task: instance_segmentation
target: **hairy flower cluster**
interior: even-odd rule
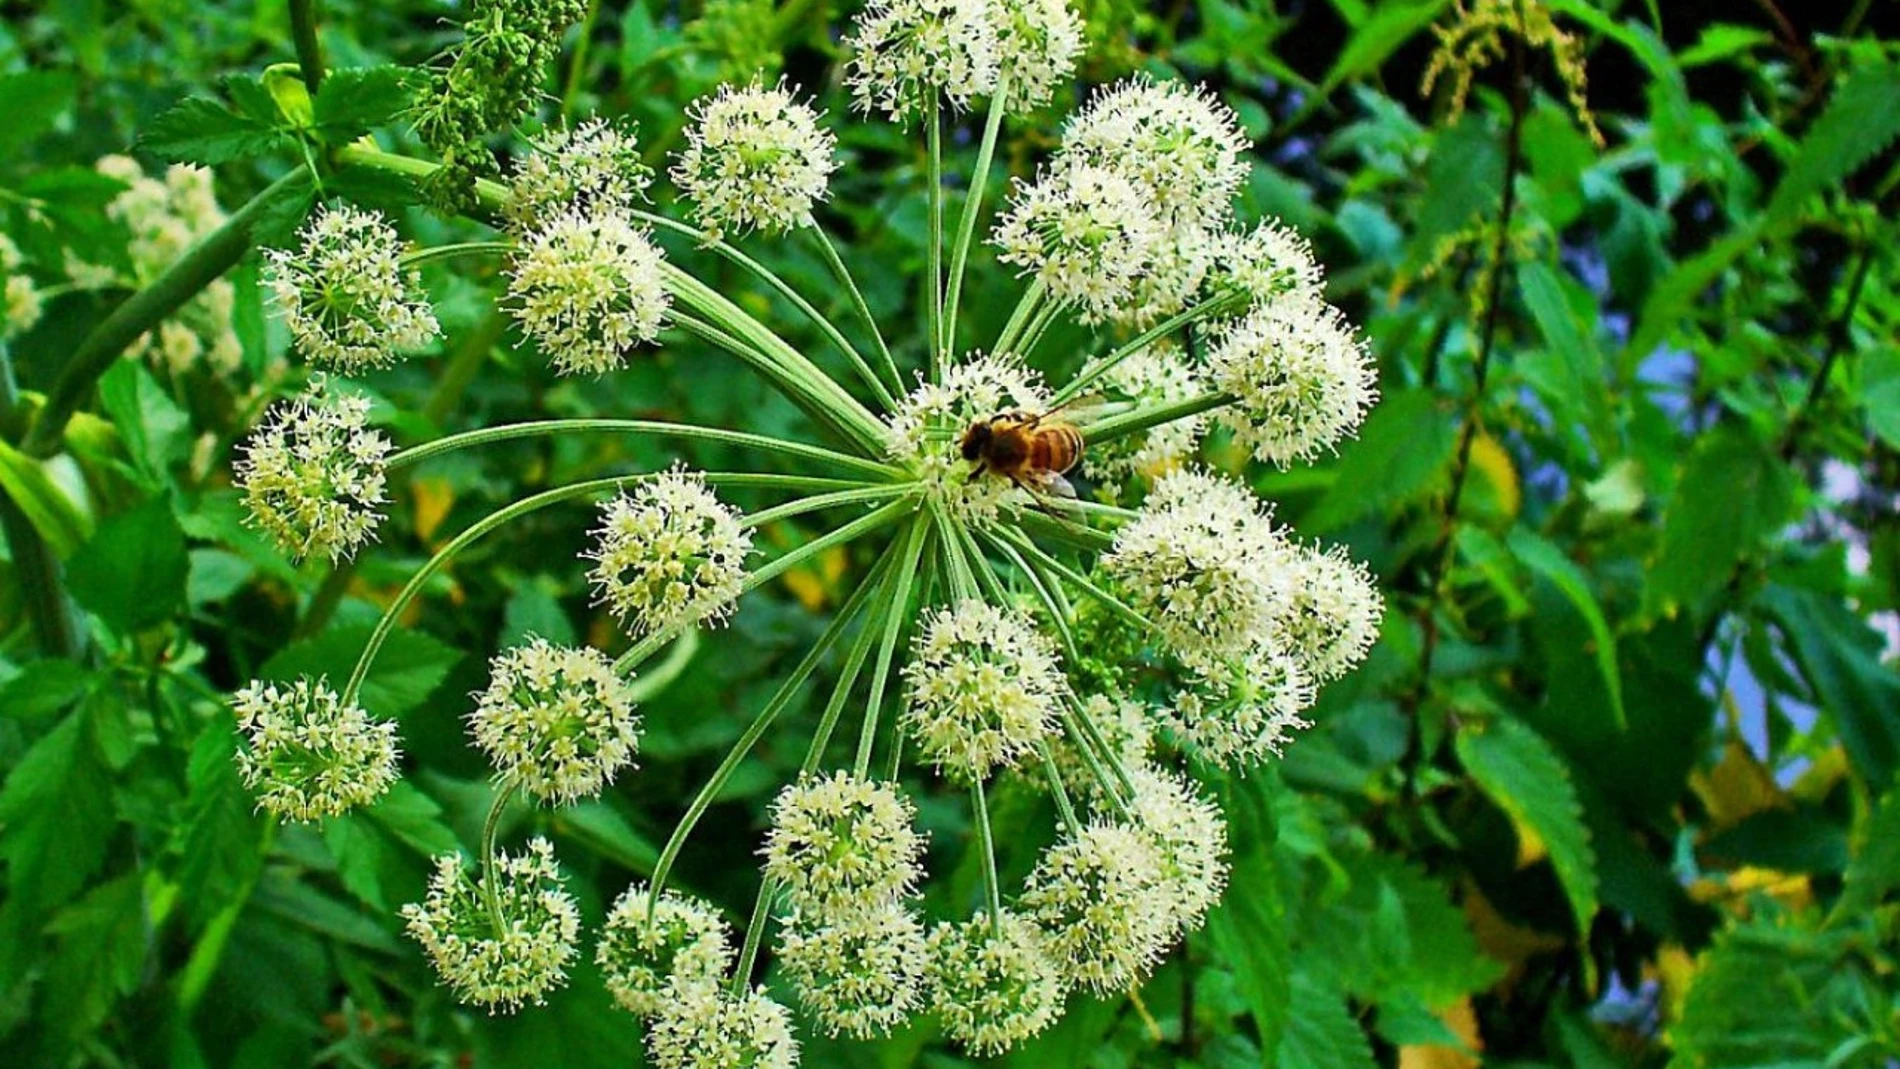
[[[524,646],[504,652],[492,661],[490,686],[478,694],[468,722],[475,743],[493,761],[498,772],[538,798],[560,805],[594,795],[621,769],[631,764],[637,748],[639,720],[627,687],[607,657],[596,650],[556,647],[537,637]]]
[[[609,606],[634,638],[669,632],[704,621],[722,622],[745,585],[744,559],[751,549],[751,535],[737,512],[720,501],[698,475],[673,470],[643,482],[603,506],[594,546],[586,555],[596,563],[589,574],[601,602]]]
[[[1118,583],[1134,607],[1150,617],[1177,656],[1191,665],[1242,653],[1270,634],[1286,600],[1282,579],[1286,540],[1271,524],[1269,507],[1238,484],[1199,470],[1183,469],[1158,479],[1138,516],[1116,532],[1111,550],[1100,558],[1100,566]]]
[[[679,989],[706,990],[716,988],[732,964],[733,954],[728,925],[710,905],[667,891],[654,904],[647,884],[630,885],[615,901],[607,917],[595,957],[608,990],[619,1007],[645,1018],[661,1013]]]
[[[1220,420],[1234,430],[1235,440],[1260,460],[1286,469],[1294,460],[1305,460],[1329,449],[1356,430],[1367,408],[1377,399],[1376,373],[1362,340],[1337,309],[1310,294],[1299,294],[1256,304],[1245,316],[1226,324],[1209,356],[1209,377],[1216,387],[1239,398],[1238,404],[1220,411]]]
[[[375,535],[385,491],[385,458],[393,446],[385,436],[368,428],[370,401],[364,396],[330,394],[319,379],[303,394],[276,405],[246,443],[234,468],[252,522],[294,556],[323,555],[334,561],[347,557]]]
[[[618,211],[577,207],[564,210],[526,238],[512,264],[509,291],[512,312],[525,335],[537,343],[560,374],[600,374],[619,368],[637,345],[656,341],[672,300],[661,273],[664,255],[643,230]]]
[[[772,805],[772,825],[762,852],[765,877],[782,888],[793,909],[810,923],[839,920],[896,904],[908,896],[923,873],[919,861],[923,844],[913,827],[915,814],[912,804],[893,783],[869,781],[839,770],[827,776],[808,776],[782,789]]]
[[[1148,764],[1153,752],[1154,738],[1147,708],[1137,701],[1096,693],[1082,700],[1074,715],[1080,720],[1085,720],[1102,742],[1102,749],[1125,768],[1135,768]],[[1068,735],[1054,735],[1048,741],[1048,756],[1065,790],[1084,799],[1097,798],[1104,787],[1095,770],[1106,758],[1091,747],[1086,751],[1097,759],[1093,764],[1083,748],[1089,744]],[[1025,773],[1036,773],[1033,784],[1046,784],[1039,767],[1039,759],[1025,762]]]
[[[784,926],[776,957],[800,995],[801,1004],[827,1033],[868,1040],[888,1035],[920,1008],[924,1000],[925,934],[919,918],[902,903],[892,902],[877,907],[812,922],[795,912]]]
[[[1245,180],[1247,141],[1232,110],[1212,98],[1205,90],[1136,75],[1099,94],[1069,121],[1062,136],[1062,156],[1115,171],[1144,187],[1163,223],[1212,229],[1222,225],[1231,213],[1233,199]]]
[[[791,1031],[789,1012],[761,989],[734,996],[715,986],[686,986],[672,989],[649,1024],[646,1041],[649,1063],[656,1069],[793,1069],[798,1063],[799,1046]]]
[[[963,361],[945,369],[941,383],[922,383],[901,401],[889,421],[889,456],[912,472],[933,500],[964,521],[980,524],[993,522],[1016,488],[1006,477],[974,477],[974,466],[961,455],[960,439],[972,424],[1011,410],[1039,412],[1049,408],[1049,394],[1038,375],[1012,356],[972,354]]]
[[[463,1001],[483,1006],[494,1012],[512,1012],[528,1002],[543,1004],[547,993],[565,984],[567,968],[575,956],[580,917],[574,898],[562,889],[562,879],[549,841],[535,837],[520,856],[498,851],[481,882],[469,880],[460,855],[439,855],[423,902],[402,907],[408,933],[418,941],[441,977]]]
[[[1343,549],[1322,550],[1298,545],[1293,551],[1287,589],[1287,601],[1277,625],[1281,644],[1296,657],[1305,675],[1319,685],[1337,679],[1362,662],[1377,637],[1383,613],[1383,600],[1364,565],[1352,560]]]
[[[1042,933],[1027,917],[1005,910],[994,925],[987,914],[961,923],[940,923],[931,930],[928,943],[926,972],[931,1004],[947,1036],[979,1057],[991,1057],[1046,1030],[1060,1015],[1067,987],[1064,976],[1047,953]]]
[[[990,0],[989,9],[997,41],[998,85],[1005,87],[1007,110],[1022,115],[1048,104],[1057,86],[1072,74],[1083,43],[1083,25],[1067,0]]]
[[[1179,467],[1195,453],[1208,419],[1202,413],[1165,423],[1144,432],[1091,446],[1084,454],[1083,471],[1090,479],[1113,487],[1136,475],[1152,480]],[[1103,377],[1104,388],[1111,394],[1145,407],[1186,401],[1205,393],[1208,389],[1180,346],[1168,341],[1159,341],[1123,359]]]
[[[1105,996],[1124,992],[1158,962],[1177,929],[1169,912],[1161,857],[1150,835],[1118,823],[1096,821],[1046,850],[1030,874],[1019,904],[1040,928],[1048,954],[1068,982]]]
[[[566,209],[592,214],[622,210],[643,201],[654,174],[643,160],[633,131],[597,118],[572,128],[559,128],[517,162],[503,211],[515,233],[531,234]]]
[[[690,111],[685,146],[670,174],[702,227],[715,239],[728,231],[778,234],[810,223],[813,206],[827,195],[829,178],[835,167],[836,138],[819,124],[819,114],[780,85],[768,88],[756,83],[743,89],[723,85],[715,95],[696,102]]]
[[[1150,766],[1132,766],[1129,774],[1133,790],[1130,806],[1137,827],[1147,834],[1154,847],[1160,871],[1160,887],[1167,900],[1167,912],[1178,931],[1198,928],[1213,905],[1218,901],[1227,883],[1226,826],[1216,805],[1198,794],[1187,777]]]
[[[236,762],[244,786],[256,793],[256,806],[292,821],[313,821],[373,802],[397,779],[398,751],[395,724],[375,720],[354,703],[346,705],[324,680],[299,679],[286,685],[253,682],[232,696],[233,709],[247,745],[238,751]]]
[[[1053,646],[1025,614],[969,598],[926,616],[903,674],[909,691],[902,723],[924,757],[946,776],[966,783],[987,779],[998,766],[1013,766],[1056,731],[1060,706],[1068,691]]]
[[[266,249],[264,284],[272,296],[298,349],[314,364],[348,374],[388,366],[402,355],[424,349],[438,334],[438,322],[421,288],[418,274],[401,266],[401,243],[393,227],[379,215],[348,206],[319,209],[299,232],[301,246],[298,250]]]
[[[1194,666],[1195,679],[1155,712],[1158,721],[1183,746],[1211,764],[1222,766],[1254,762],[1281,753],[1292,732],[1309,724],[1300,714],[1312,704],[1315,686],[1298,661],[1269,637],[1236,654],[1206,658]]]
[[[896,122],[922,113],[933,101],[943,97],[954,108],[967,107],[973,98],[992,91],[998,74],[998,35],[989,0],[869,0],[846,43],[851,55],[846,74],[858,110],[883,112]]]
[[[1131,300],[1161,251],[1165,233],[1150,208],[1150,192],[1114,169],[1084,162],[1062,163],[1044,171],[1033,183],[1019,184],[992,237],[1002,262],[1022,267],[1057,300],[1073,306],[1083,323],[1101,322]]]
[[[34,279],[23,271],[24,259],[14,242],[4,234],[0,234],[0,278],[4,278],[4,290],[0,292],[0,340],[25,333],[40,321],[42,310],[42,296]]]

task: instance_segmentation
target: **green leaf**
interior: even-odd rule
[[[75,94],[76,82],[72,73],[65,71],[25,71],[0,77],[0,114],[7,118],[0,126],[0,157],[11,157],[30,142],[48,131],[71,104]]]
[[[1225,793],[1235,848],[1230,884],[1243,892],[1226,895],[1208,920],[1208,930],[1222,959],[1233,970],[1265,1049],[1276,1048],[1287,1026],[1291,962],[1286,903],[1272,851],[1275,833],[1272,807],[1257,797],[1265,776],[1229,779]]]
[[[1900,450],[1900,346],[1888,344],[1867,353],[1862,360],[1863,376],[1861,399],[1866,409],[1869,426],[1889,447]]]
[[[1695,45],[1679,54],[1677,60],[1682,67],[1689,68],[1722,61],[1772,43],[1773,35],[1759,28],[1729,23],[1715,23],[1703,27],[1701,34]]]
[[[45,1015],[67,1043],[78,1040],[98,1029],[119,997],[130,994],[136,987],[148,952],[149,936],[142,874],[135,871],[98,886],[56,916],[48,929],[59,938],[56,952],[47,959]]]
[[[650,874],[658,860],[659,848],[652,840],[638,831],[606,802],[595,800],[562,808],[555,816],[556,828],[563,838],[572,840],[597,855],[633,871]]]
[[[1419,206],[1415,230],[1410,239],[1408,261],[1414,268],[1429,262],[1437,252],[1440,240],[1495,212],[1499,203],[1504,163],[1500,134],[1476,111],[1471,111],[1456,125],[1436,132],[1425,173],[1426,188]]]
[[[203,923],[247,891],[263,860],[259,847],[263,824],[255,814],[252,798],[236,772],[237,729],[229,718],[217,718],[201,732],[191,751],[186,773],[187,792],[179,836],[180,866],[177,878],[185,907]]]
[[[1900,676],[1882,662],[1883,639],[1837,598],[1781,586],[1771,586],[1759,598],[1760,609],[1779,626],[1789,653],[1811,689],[1814,701],[1829,715],[1852,763],[1871,784],[1890,784],[1900,769]]]
[[[1834,93],[1822,115],[1813,123],[1771,198],[1763,217],[1769,227],[1791,223],[1811,198],[1845,179],[1885,150],[1900,134],[1900,68],[1900,63],[1873,63],[1850,72]]]
[[[1343,993],[1329,988],[1313,976],[1303,971],[1294,973],[1291,980],[1286,1029],[1278,1045],[1276,1058],[1270,1063],[1277,1069],[1372,1069],[1376,1064],[1364,1032],[1348,1011]]]
[[[637,1020],[629,1014],[603,1011],[608,999],[589,957],[577,963],[569,986],[548,996],[547,1005],[532,1012],[505,1016],[485,1014],[473,1020],[472,1039],[478,1065],[495,1066],[553,1065],[571,1069],[622,1069],[643,1063]]]
[[[502,635],[500,645],[505,648],[524,644],[532,637],[538,636],[558,645],[572,645],[576,640],[575,628],[556,598],[540,585],[530,582],[518,588],[505,604]]]
[[[1563,283],[1554,269],[1539,260],[1520,266],[1518,273],[1521,296],[1551,351],[1557,355],[1567,375],[1566,392],[1581,403],[1581,413],[1599,450],[1609,448],[1616,440],[1604,386],[1604,369],[1602,353],[1572,310]]]
[[[397,780],[373,805],[362,811],[364,817],[424,857],[456,852],[461,848],[457,836],[441,821],[442,808],[436,801],[405,780]]]
[[[68,562],[68,588],[76,600],[116,634],[131,635],[167,619],[184,604],[189,565],[183,533],[164,499],[151,499],[132,511],[108,518]]]
[[[1431,23],[1448,4],[1448,0],[1405,0],[1397,3],[1379,3],[1356,29],[1336,58],[1313,98],[1315,106],[1329,96],[1339,85],[1377,70],[1398,48]]]
[[[1880,799],[1855,837],[1856,847],[1846,870],[1844,890],[1831,915],[1831,923],[1853,917],[1871,909],[1896,888],[1900,888],[1900,788],[1890,787]]]
[[[1374,407],[1357,440],[1344,448],[1334,484],[1298,525],[1308,534],[1326,534],[1375,511],[1410,502],[1432,487],[1451,459],[1456,439],[1455,427],[1430,391],[1416,390],[1396,394]]]
[[[90,737],[83,712],[68,716],[26,750],[0,788],[0,856],[7,864],[9,894],[13,903],[29,909],[42,908],[68,900],[103,863],[115,822],[111,798],[111,780]]]
[[[1714,242],[1700,254],[1677,266],[1650,290],[1637,317],[1636,327],[1620,361],[1628,371],[1669,339],[1690,315],[1703,294],[1741,254],[1759,245],[1759,237],[1752,223]]]
[[[378,717],[400,717],[424,702],[441,683],[463,654],[422,631],[398,628],[391,633],[363,683],[359,700],[364,708]],[[314,638],[287,646],[261,666],[261,679],[290,682],[300,676],[326,677],[338,688],[348,678],[372,630],[368,625],[337,626]]]
[[[1619,729],[1628,729],[1628,719],[1624,704],[1615,638],[1585,574],[1560,548],[1526,528],[1519,527],[1512,530],[1507,537],[1507,544],[1519,560],[1552,583],[1583,616],[1592,635],[1595,657],[1608,692],[1615,723]]]
[[[1794,498],[1791,472],[1769,446],[1738,425],[1723,425],[1698,439],[1686,461],[1663,517],[1661,551],[1650,569],[1643,607],[1650,613],[1699,612],[1709,598],[1724,587],[1737,566],[1783,528]]]
[[[181,101],[152,121],[140,138],[140,147],[168,161],[214,165],[268,155],[289,142],[286,134],[274,125],[249,115],[235,112],[219,101],[201,97],[192,97]]]
[[[313,101],[316,126],[328,144],[341,145],[376,127],[389,123],[408,109],[414,98],[416,72],[398,65],[333,69],[324,79]]]
[[[1818,933],[1784,917],[1771,916],[1752,919],[1718,935],[1712,948],[1700,955],[1675,1023],[1668,1031],[1668,1042],[1682,1065],[1717,1067],[1768,1066],[1823,1068],[1836,1048],[1854,1036],[1870,1008],[1855,941],[1874,938],[1868,930]],[[1880,1065],[1880,1060],[1852,1060],[1848,1065]],[[1881,1015],[1890,996],[1880,992]]]
[[[1544,845],[1576,919],[1579,932],[1587,935],[1597,910],[1595,862],[1581,808],[1567,766],[1537,733],[1513,720],[1496,719],[1459,731],[1454,742],[1460,761],[1481,789],[1524,830],[1534,833]]]
[[[19,673],[0,686],[0,709],[7,718],[25,722],[35,721],[66,710],[87,694],[99,679],[87,667],[68,660],[44,659],[22,665]]]
[[[91,520],[51,480],[41,463],[16,450],[4,440],[0,440],[0,492],[8,497],[59,558],[68,558],[92,532]]]
[[[189,436],[189,417],[163,389],[140,361],[125,360],[117,363],[100,378],[101,403],[138,469],[153,480],[161,479],[170,463],[181,458]]]

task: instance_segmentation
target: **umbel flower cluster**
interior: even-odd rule
[[[1320,687],[1352,670],[1375,641],[1383,606],[1369,574],[1341,551],[1299,541],[1242,479],[1202,460],[1210,438],[1280,468],[1326,453],[1353,432],[1375,396],[1373,363],[1357,333],[1325,299],[1312,249],[1282,223],[1233,218],[1248,146],[1234,113],[1204,89],[1140,76],[1086,93],[1051,155],[996,205],[987,254],[978,242],[1003,122],[1055,100],[1077,58],[1081,24],[1064,0],[873,0],[850,32],[846,79],[860,111],[924,130],[930,247],[920,322],[899,331],[874,317],[819,218],[837,153],[826,119],[784,85],[754,79],[699,100],[667,173],[686,219],[657,212],[633,130],[597,120],[545,134],[504,183],[473,187],[495,240],[408,251],[387,221],[353,207],[325,208],[266,272],[300,352],[329,377],[267,416],[237,472],[257,525],[295,554],[342,560],[371,541],[396,471],[493,440],[563,433],[649,435],[776,455],[778,472],[635,471],[555,488],[506,506],[448,540],[391,603],[345,683],[256,684],[239,696],[245,777],[263,807],[287,819],[312,820],[370,801],[395,773],[394,730],[363,706],[362,683],[385,639],[426,581],[474,541],[532,511],[597,499],[592,548],[574,566],[625,633],[619,656],[535,640],[497,655],[467,714],[470,737],[495,767],[495,808],[473,857],[442,857],[423,901],[404,909],[409,930],[458,999],[509,1012],[565,983],[583,932],[549,840],[504,851],[499,816],[511,798],[563,807],[633,775],[640,741],[635,679],[646,662],[689,629],[720,626],[745,594],[821,554],[853,544],[868,563],[857,588],[688,807],[650,876],[613,902],[591,948],[615,1004],[642,1019],[656,1067],[793,1066],[801,1029],[871,1039],[928,1018],[948,1040],[987,1057],[1048,1029],[1072,995],[1129,992],[1220,901],[1227,870],[1225,820],[1197,779],[1271,760],[1291,740]],[[503,257],[506,307],[531,351],[561,374],[605,376],[655,346],[698,344],[732,356],[804,410],[817,441],[657,420],[554,420],[471,430],[400,449],[369,425],[370,406],[334,377],[384,366],[428,345],[437,327],[413,266],[447,254]],[[805,762],[772,802],[751,922],[667,881],[699,818],[802,688],[830,685]],[[776,329],[675,263],[680,247],[722,255],[805,316],[853,373],[834,378]],[[947,914],[923,904],[930,865],[914,799],[929,792],[968,808],[967,842],[981,885]],[[850,333],[731,241],[803,241],[830,269],[855,316]],[[1004,323],[976,337],[960,297],[969,271],[1014,272],[1022,295]],[[945,210],[947,125],[982,116],[962,211]],[[1042,823],[993,827],[989,795],[1028,788],[1045,795]],[[799,515],[824,532],[766,560],[751,531]],[[431,165],[358,143],[340,154],[348,165],[427,175]],[[1099,341],[1080,363],[1041,344],[1056,322],[1079,324]],[[745,513],[721,495],[735,485],[784,495],[784,502]],[[1003,851],[1022,851],[1026,880],[1005,886]]]

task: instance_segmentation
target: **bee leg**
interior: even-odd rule
[[[988,468],[987,462],[980,462],[974,466],[965,482],[972,483],[979,477],[987,472]]]

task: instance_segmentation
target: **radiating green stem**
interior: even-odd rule
[[[504,255],[514,252],[518,246],[512,241],[472,241],[441,245],[418,249],[402,254],[399,258],[399,265],[405,269],[419,267],[429,263],[454,259],[465,256],[494,255]]]
[[[822,714],[800,771],[800,775],[810,775],[816,771],[840,717],[871,650],[881,635],[886,616],[895,610],[888,602],[897,563],[907,543],[898,538],[891,543],[865,580],[862,588],[872,591],[868,610],[849,651],[831,695]]]
[[[1083,826],[1079,820],[1057,769],[1052,752],[1046,739],[1039,739],[1037,744],[1038,754],[1050,792],[1065,827],[1072,838],[1079,838],[1083,832]]]
[[[902,396],[906,391],[901,374],[866,299],[827,231],[815,223],[802,229],[815,236],[816,243],[837,280],[843,285],[851,298],[857,313],[865,324],[872,337],[881,361],[882,369],[889,377],[891,387],[897,396]]]
[[[1046,332],[1063,306],[1058,304],[1045,302],[1034,314],[1019,340],[1015,342],[1010,351],[1014,355],[1026,358],[1036,350]]]
[[[1075,741],[1077,749],[1108,797],[1112,799],[1118,808],[1125,808],[1122,795],[1133,796],[1133,785],[1119,754],[1112,749],[1084,708],[1071,695],[1064,706],[1063,719]]]
[[[1026,557],[1042,567],[1051,571],[1097,601],[1116,615],[1131,623],[1144,633],[1153,628],[1152,622],[1097,585],[1086,576],[1048,554],[1026,537],[1015,531],[1005,530],[1000,534],[1024,553]]]
[[[762,941],[772,898],[776,893],[776,888],[772,881],[766,879],[761,885],[747,928],[739,959],[736,963],[730,989],[731,993],[736,996],[743,994],[747,989]]]
[[[916,509],[914,492],[905,489],[903,498],[892,502],[850,523],[829,532],[782,555],[748,575],[743,589],[748,592],[794,567],[834,547],[847,543],[864,534],[895,522]]]
[[[1114,538],[1112,534],[1062,518],[1041,513],[1025,512],[1020,521],[1023,530],[1033,535],[1051,538],[1094,553],[1105,550],[1113,546]]]
[[[398,451],[389,457],[385,466],[392,471],[455,451],[513,439],[596,432],[622,434],[668,436],[731,444],[794,457],[825,462],[888,480],[901,477],[901,471],[886,464],[820,447],[754,433],[662,421],[597,418],[576,418],[520,422],[483,428],[450,435]]]
[[[779,363],[752,344],[693,316],[675,310],[669,318],[670,325],[684,330],[743,361],[763,376],[822,427],[831,430],[842,441],[857,444],[858,438],[840,415],[818,392],[801,382],[785,378]]]
[[[952,254],[943,325],[943,351],[954,356],[956,350],[958,311],[967,258],[981,208],[1003,116],[1005,112],[1009,86],[1006,79],[1000,79],[990,100],[988,115],[975,169],[971,176]]]
[[[497,785],[497,792],[485,819],[481,839],[483,874],[483,895],[497,939],[506,938],[507,924],[500,908],[497,891],[498,877],[496,861],[496,842],[501,818],[518,787],[518,782],[513,776],[502,779]]]
[[[237,263],[250,250],[252,227],[281,200],[309,181],[309,172],[300,168],[277,180],[246,203],[151,283],[119,305],[84,336],[65,359],[46,401],[20,448],[30,456],[45,458],[58,450],[69,420],[90,395],[97,380],[117,361],[127,346],[155,327]]]
[[[897,644],[905,623],[913,584],[917,574],[930,524],[929,516],[920,514],[912,524],[903,557],[900,562],[879,649],[853,769],[860,779],[868,774],[881,708],[888,683]]]
[[[1232,395],[1224,393],[1210,393],[1181,401],[1132,410],[1079,428],[1087,444],[1096,445],[1157,426],[1219,408],[1232,403],[1237,399]]]
[[[974,823],[982,864],[988,913],[993,928],[1000,929],[1001,919],[1001,893],[993,840],[993,836],[983,784],[980,780],[971,785],[971,794],[974,813]]]
[[[1053,403],[1060,404],[1078,396],[1101,376],[1129,357],[1178,329],[1239,307],[1240,298],[1225,295],[1204,301],[1154,325],[1099,359],[1090,363],[1056,394]]]
[[[317,0],[289,0],[289,17],[294,45],[303,81],[308,91],[313,95],[318,91],[324,74],[324,66],[317,31]]]
[[[985,534],[985,539],[1016,567],[1044,607],[1057,631],[1065,652],[1072,664],[1079,659],[1079,650],[1073,635],[1068,608],[1039,572],[1031,567],[1015,548],[992,535]]]
[[[1037,277],[1024,292],[993,346],[993,353],[1014,353],[1016,343],[1029,320],[1039,309],[1046,296],[1046,285]]]
[[[941,381],[945,353],[942,343],[943,303],[943,246],[942,127],[939,101],[933,92],[927,105],[925,121],[927,144],[929,297],[927,303],[927,342],[931,382]]]

